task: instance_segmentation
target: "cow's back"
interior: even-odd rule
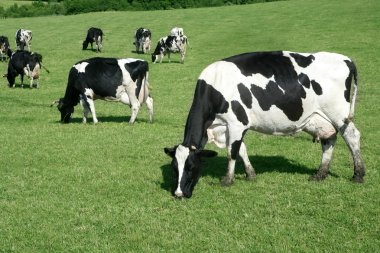
[[[354,65],[350,59],[342,55],[324,52],[312,54],[306,54],[279,51],[275,52],[268,52],[250,53],[234,56],[214,63],[205,68],[199,77],[222,94],[225,100],[229,102],[230,108],[229,113],[217,116],[226,121],[236,118],[244,124],[248,124],[254,129],[262,132],[284,134],[300,131],[310,118],[317,114],[331,122],[344,120],[349,114],[350,106],[348,93],[350,88],[350,64]]]

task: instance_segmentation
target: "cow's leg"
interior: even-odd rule
[[[365,168],[364,162],[361,156],[360,147],[360,132],[355,126],[353,122],[349,122],[338,129],[349,148],[354,162],[354,174],[352,178],[353,181],[356,182],[360,183],[364,182]]]
[[[225,176],[222,180],[222,185],[224,186],[228,186],[232,184],[233,183],[235,170],[236,159],[239,153],[239,152],[242,142],[243,137],[245,132],[244,129],[239,130],[239,128],[235,126],[236,127],[234,131],[230,131],[231,127],[228,127],[229,135],[227,142],[228,160],[228,165],[227,172]],[[244,157],[247,154],[245,153]]]
[[[323,180],[327,177],[333,153],[336,141],[336,134],[335,134],[330,137],[330,138],[321,140],[322,154],[321,165],[320,163],[319,169],[316,174],[312,175],[310,179],[312,180],[319,181]]]
[[[168,56],[168,61],[170,64],[171,61],[170,56],[170,52],[169,50],[167,54]]]
[[[87,107],[88,107],[92,114],[93,122],[94,124],[98,123],[98,118],[97,120],[96,114],[94,102],[93,98],[90,96],[88,96],[84,95],[84,105],[85,103]]]
[[[149,96],[148,96],[146,100],[147,108],[148,108],[149,118],[149,122],[152,123],[153,121],[153,98]]]
[[[20,79],[21,77],[21,88],[23,88],[23,83],[24,75],[21,75]]]
[[[82,121],[83,123],[87,123],[88,114],[90,111],[89,107],[87,103],[84,99],[80,99],[80,103],[82,107],[83,111],[83,117]]]
[[[140,107],[140,103],[138,99],[135,95],[135,89],[136,85],[128,85],[127,89],[126,89],[129,99],[131,106],[132,114],[131,112],[131,117],[129,122],[130,124],[134,123],[134,122],[136,118]]]
[[[242,142],[239,151],[239,155],[242,159],[245,167],[245,171],[247,180],[253,180],[256,176],[255,170],[254,169],[249,160],[249,158],[247,152],[246,146],[244,142]]]

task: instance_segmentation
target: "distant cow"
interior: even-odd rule
[[[17,48],[20,50],[24,50],[25,46],[27,47],[28,51],[30,51],[30,47],[32,38],[32,31],[30,30],[20,29],[16,31],[15,37]]]
[[[338,131],[342,136],[351,152],[354,163],[354,172],[352,180],[356,182],[362,182],[365,174],[365,167],[360,150],[360,133],[352,121],[357,93],[357,70],[352,60],[345,56],[338,54],[322,52],[313,54],[280,51],[276,52],[265,52],[249,53],[233,56],[214,63],[205,68],[198,78],[192,105],[189,112],[184,133],[184,138],[182,143],[172,148],[165,148],[165,152],[173,158],[172,165],[174,170],[176,187],[174,193],[175,197],[191,197],[193,189],[200,176],[201,157],[215,156],[216,152],[203,149],[208,140],[221,148],[227,148],[228,156],[228,167],[226,175],[222,181],[223,185],[230,185],[234,179],[235,164],[238,154],[242,158],[248,179],[253,179],[256,174],[248,158],[246,146],[243,141],[244,135],[249,129],[266,134],[279,135],[292,135],[301,131],[311,134],[314,139],[320,140],[322,149],[322,159],[317,173],[310,178],[318,181],[327,178]]]
[[[70,122],[71,115],[74,111],[74,107],[80,102],[83,108],[83,122],[87,123],[87,114],[91,111],[94,124],[98,122],[95,111],[94,99],[102,99],[108,101],[119,101],[124,104],[132,106],[132,114],[129,123],[134,123],[141,104],[146,102],[148,109],[150,122],[152,122],[153,112],[153,99],[149,96],[148,71],[148,63],[143,60],[128,58],[124,59],[106,58],[91,58],[91,59],[80,61],[73,65],[70,71],[65,96],[58,101],[58,108],[61,113],[61,122],[68,123]]]
[[[172,36],[180,36],[180,37],[185,35],[183,29],[184,28],[179,27],[175,27],[171,29],[170,34]]]
[[[0,60],[2,61],[8,57],[9,58],[11,57],[12,53],[9,42],[8,38],[5,36],[0,36]]]
[[[85,39],[83,42],[83,48],[81,49],[86,50],[88,46],[89,43],[91,46],[92,51],[93,49],[93,44],[95,41],[96,47],[96,51],[99,52],[101,51],[102,47],[102,42],[104,34],[102,30],[98,28],[91,27],[87,32],[87,34]]]
[[[181,56],[181,63],[184,63],[185,53],[186,55],[187,37],[185,36],[174,36],[168,35],[170,36],[160,38],[155,49],[155,50],[152,55],[152,62],[154,63],[159,62],[161,63],[163,58],[167,53],[169,61],[170,63],[170,54],[173,53],[179,53]]]
[[[140,27],[142,28],[137,29],[134,36],[135,40],[134,44],[136,47],[136,52],[141,52],[146,53],[150,51],[151,43],[151,31],[148,29],[144,28]]]
[[[15,78],[19,75],[21,76],[21,87],[23,87],[23,80],[25,74],[30,80],[30,88],[32,88],[35,80],[36,84],[36,87],[39,88],[39,84],[38,80],[40,75],[41,66],[42,62],[42,58],[41,54],[28,52],[29,51],[20,51],[18,50],[13,53],[8,64],[8,71],[6,75],[10,87],[14,87],[15,82]]]

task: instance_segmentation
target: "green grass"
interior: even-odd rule
[[[42,72],[40,89],[9,88],[5,79],[0,79],[0,252],[250,252],[378,252],[380,246],[379,149],[379,99],[380,3],[375,0],[364,0],[324,1],[292,1],[229,7],[147,12],[109,12],[70,16],[10,19],[1,19],[0,33],[9,37],[13,49],[15,31],[21,27],[33,31],[32,49],[44,55],[43,63],[52,73]],[[292,137],[273,137],[250,132],[246,137],[249,156],[258,174],[256,182],[245,182],[242,162],[237,163],[237,173],[234,185],[225,189],[218,184],[227,167],[226,151],[207,145],[220,153],[218,157],[205,161],[203,175],[194,192],[193,198],[182,202],[173,199],[170,192],[171,180],[170,160],[163,152],[163,147],[175,145],[182,141],[183,130],[197,77],[204,67],[216,60],[242,52],[280,49],[304,52],[331,51],[347,55],[356,61],[360,74],[359,95],[356,110],[355,123],[362,133],[362,149],[367,168],[366,183],[358,185],[349,181],[353,173],[353,166],[349,152],[342,138],[338,138],[330,177],[321,183],[308,182],[308,177],[315,172],[320,160],[320,146],[313,143],[308,135],[302,134]],[[135,29],[142,26],[152,29],[154,41],[169,33],[171,26],[183,26],[191,45],[183,65],[178,63],[178,55],[172,56],[172,63],[150,64],[150,81],[155,104],[155,122],[148,124],[146,107],[142,108],[134,125],[128,125],[130,109],[122,104],[96,101],[97,116],[101,122],[97,125],[81,123],[81,108],[76,108],[73,123],[65,125],[59,123],[60,116],[56,107],[49,107],[52,102],[64,94],[69,69],[76,61],[94,56],[139,57],[150,61],[150,55],[137,55],[133,53],[132,37]],[[89,26],[99,26],[105,31],[104,51],[100,54],[81,50],[81,43]],[[5,73],[7,64],[0,61],[0,73]]]

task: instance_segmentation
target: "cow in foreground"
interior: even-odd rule
[[[104,36],[103,31],[99,28],[91,27],[87,32],[87,34],[85,40],[83,41],[83,45],[82,49],[85,50],[87,49],[89,43],[91,46],[91,50],[93,50],[93,44],[95,41],[96,48],[96,52],[100,52],[102,48],[102,44],[103,36]]]
[[[15,82],[15,78],[19,75],[21,76],[21,87],[23,88],[24,75],[30,79],[30,88],[32,88],[35,82],[38,89],[39,87],[39,82],[38,82],[40,74],[42,63],[42,55],[37,53],[32,53],[28,51],[21,51],[17,50],[17,51],[13,53],[8,64],[8,70],[6,76],[10,87],[14,87]]]
[[[12,49],[11,51],[9,42],[8,37],[4,36],[0,36],[0,60],[2,61],[7,59],[7,57],[10,58],[12,54]]]
[[[170,63],[170,54],[173,53],[179,53],[181,56],[181,63],[184,63],[185,53],[186,55],[187,37],[185,36],[180,37],[178,36],[173,36],[169,36],[160,38],[155,49],[155,50],[152,55],[152,62],[154,63],[158,62],[162,62],[163,58],[167,53],[169,61]]]
[[[17,48],[20,50],[24,50],[24,49],[26,46],[29,52],[32,38],[32,31],[30,30],[20,29],[16,31],[15,37]]]
[[[215,156],[216,152],[203,149],[207,141],[215,144],[220,148],[227,148],[228,154],[228,164],[227,173],[222,181],[222,185],[231,185],[234,179],[235,162],[239,154],[244,163],[247,178],[252,180],[255,176],[255,171],[248,158],[246,146],[243,141],[246,131],[250,129],[266,134],[279,135],[292,135],[301,131],[311,134],[314,139],[320,140],[322,148],[322,157],[319,169],[315,175],[311,176],[311,180],[322,180],[327,177],[338,131],[343,137],[352,155],[354,163],[354,172],[352,180],[356,182],[362,182],[365,174],[365,166],[361,156],[360,147],[360,133],[352,121],[357,93],[357,70],[351,59],[339,54],[323,52],[312,54],[279,51],[277,52],[268,52],[248,53],[230,57],[214,63],[205,68],[199,77],[196,87],[193,102],[188,115],[182,143],[172,148],[165,148],[165,153],[173,158],[172,165],[176,176],[175,181],[176,187],[174,193],[176,197],[190,197],[201,173],[200,162],[201,157]],[[353,82],[353,92],[350,91]]]
[[[134,36],[135,40],[134,45],[136,46],[136,50],[137,54],[139,52],[145,53],[144,54],[150,51],[151,43],[151,31],[148,29],[144,28],[140,27],[142,28],[137,29]]]
[[[65,96],[58,101],[58,108],[61,113],[61,122],[66,123],[70,122],[71,115],[74,111],[74,107],[80,102],[83,108],[83,123],[87,123],[87,115],[91,111],[94,124],[98,122],[95,111],[94,100],[101,99],[108,101],[118,101],[132,107],[132,114],[129,123],[134,123],[141,104],[146,103],[149,111],[149,121],[152,122],[153,112],[153,99],[149,96],[148,71],[148,63],[142,60],[129,58],[124,59],[106,58],[92,58],[86,60],[80,61],[73,65],[70,71]]]

